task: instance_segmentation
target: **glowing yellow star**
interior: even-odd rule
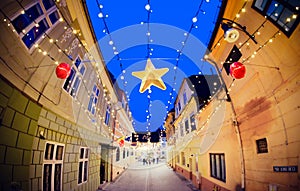
[[[144,71],[140,71],[132,72],[132,75],[142,80],[139,92],[142,93],[148,89],[150,89],[151,85],[153,85],[163,90],[166,90],[166,87],[164,83],[161,78],[164,74],[166,74],[169,70],[168,68],[164,68],[156,69],[149,58],[148,58],[146,66]]]

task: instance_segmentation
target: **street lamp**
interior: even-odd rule
[[[226,18],[222,18],[221,27],[224,31],[224,37],[227,42],[232,43],[238,40],[239,36],[239,30],[245,33],[250,39],[254,41],[255,44],[257,44],[257,42],[255,39],[254,35],[252,35],[246,30],[246,26],[243,26],[236,22],[232,20]],[[226,22],[223,22],[224,21]]]

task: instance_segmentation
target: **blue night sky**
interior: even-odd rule
[[[205,52],[215,26],[221,4],[221,0],[185,0],[186,1],[172,0],[157,1],[135,0],[128,1],[120,0],[88,0],[86,2],[94,30],[103,58],[108,69],[114,76],[120,88],[124,90],[128,96],[129,100],[129,106],[133,116],[133,124],[136,131],[154,131],[162,126],[167,113],[173,106],[179,88],[184,77],[196,74],[215,74],[215,70],[213,66],[201,60]],[[154,86],[151,87],[151,94],[147,91],[143,93],[139,92],[141,80],[131,75],[132,71],[141,71],[145,69],[147,58],[150,58],[155,68],[169,68],[169,70],[162,78],[168,89],[162,90]],[[150,9],[146,9],[146,4],[150,5]],[[195,16],[198,20],[192,20]]]

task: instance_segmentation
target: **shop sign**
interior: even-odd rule
[[[298,172],[298,166],[273,166],[273,171],[276,172]]]

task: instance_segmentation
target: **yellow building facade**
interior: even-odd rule
[[[129,165],[134,157],[127,141],[123,147],[118,144],[118,139],[133,132],[130,112],[120,93],[116,91],[103,62],[87,16],[85,12],[86,8],[84,3],[80,1],[1,1],[1,26],[0,49],[1,54],[0,75],[0,87],[1,104],[0,108],[1,124],[0,133],[1,137],[0,146],[1,163],[0,170],[2,176],[0,190],[97,190],[100,185],[113,180],[123,172]],[[69,78],[61,79],[57,74],[57,66],[61,63],[67,63],[71,68]]]
[[[224,32],[220,26],[213,41],[210,51],[205,57],[208,62],[217,66],[222,78],[225,83],[222,90],[216,96],[212,98],[207,106],[199,111],[196,118],[197,128],[195,135],[187,142],[185,147],[181,148],[182,143],[175,143],[174,150],[169,150],[169,163],[176,171],[182,174],[202,190],[246,190],[257,191],[266,190],[295,191],[300,189],[299,170],[299,153],[300,149],[299,135],[300,131],[299,122],[299,90],[300,68],[299,64],[300,59],[299,48],[300,39],[299,22],[299,7],[288,5],[280,1],[276,2],[266,1],[238,1],[228,0],[223,16],[219,21],[224,22],[228,19],[246,27],[248,33],[255,36],[256,43],[245,33],[239,28],[239,37],[236,42],[230,43],[224,39]],[[229,55],[235,43],[242,55],[239,60],[246,68],[245,78],[234,80],[232,76],[227,75],[223,66]],[[280,7],[285,10],[290,9],[290,13],[280,17],[279,10],[275,7]],[[175,123],[181,123],[179,119],[175,119]],[[232,101],[228,101],[227,92]],[[175,156],[170,154],[175,151]],[[180,148],[179,152],[175,148]]]

